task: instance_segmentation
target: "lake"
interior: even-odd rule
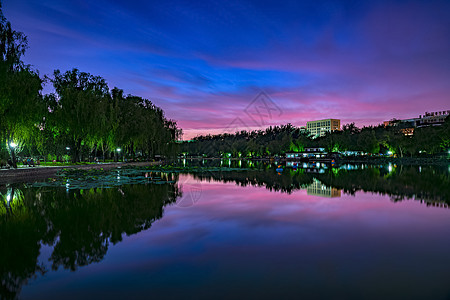
[[[321,164],[270,163],[227,160],[204,161],[181,160],[177,165],[148,168],[121,168],[109,171],[64,171],[57,177],[41,182],[0,186],[0,274],[2,299],[78,299],[82,298],[173,299],[226,299],[230,298],[251,299],[450,299],[450,167],[384,165],[380,166],[356,165],[329,166]],[[276,172],[279,165],[284,171]]]

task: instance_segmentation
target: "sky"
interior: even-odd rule
[[[56,68],[65,71],[75,67],[85,72],[104,77],[111,88],[118,87],[131,94],[147,98],[165,111],[168,118],[176,120],[184,133],[183,139],[189,139],[200,134],[231,132],[238,129],[263,129],[268,126],[291,123],[296,126],[305,126],[307,121],[331,118],[341,119],[341,124],[355,122],[356,126],[376,125],[386,120],[417,117],[423,113],[450,109],[450,1],[222,1],[66,0],[3,0],[3,13],[15,29],[28,35],[29,47],[23,60],[44,75],[51,75]],[[43,91],[52,91],[48,85]]]

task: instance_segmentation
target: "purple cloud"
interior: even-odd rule
[[[186,138],[223,130],[237,117],[250,123],[243,112],[245,108],[261,90],[265,91],[284,112],[269,125],[290,123],[302,127],[308,120],[326,118],[341,118],[341,123],[356,122],[357,126],[378,124],[387,119],[414,117],[427,111],[448,109],[450,86],[450,3],[443,1],[373,2],[355,3],[345,2],[338,4],[326,1],[314,2],[267,2],[243,1],[190,3],[179,1],[156,3],[143,1],[123,2],[103,0],[88,4],[82,1],[58,1],[50,0],[32,3],[22,0],[4,3],[4,13],[16,29],[25,32],[31,43],[24,61],[33,65],[44,74],[50,74],[56,68],[64,70],[74,67],[106,78],[111,87],[116,86],[130,93],[148,98],[166,111],[169,118],[176,119],[184,130]]]

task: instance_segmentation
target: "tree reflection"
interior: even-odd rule
[[[443,202],[450,205],[450,178],[449,173],[444,170],[429,166],[428,167],[404,166],[397,167],[393,166],[385,166],[351,170],[340,170],[337,172],[328,172],[324,174],[318,174],[316,178],[326,185],[344,190],[345,193],[354,195],[358,191],[373,192],[385,195],[389,195],[393,201],[399,201],[407,199],[425,200],[427,202]]]
[[[44,273],[44,267],[38,263],[38,258],[40,251],[40,241],[45,232],[45,221],[30,214],[30,210],[24,203],[26,196],[19,189],[9,186],[0,188],[0,201],[3,203],[0,211],[0,238],[1,242],[0,253],[0,295],[6,299],[15,299],[20,292],[22,285],[26,283],[28,279],[34,277],[36,273]]]
[[[272,169],[269,170],[261,169],[259,170],[229,171],[195,173],[193,174],[194,178],[204,181],[233,182],[240,186],[253,186],[264,187],[271,191],[278,191],[291,194],[294,191],[300,189],[304,189],[313,182],[314,175],[303,172],[295,171],[297,172],[284,172],[280,174],[275,173]]]
[[[355,167],[350,170],[343,168],[334,168],[324,169],[320,172],[311,172],[305,169],[287,169],[279,175],[273,168],[256,170],[213,172],[202,172],[192,174],[196,178],[203,181],[211,181],[233,182],[240,186],[263,186],[269,190],[290,193],[300,189],[305,189],[314,183],[314,179],[319,181],[325,186],[341,190],[345,193],[353,195],[358,191],[378,193],[382,195],[389,195],[393,201],[399,201],[407,199],[423,200],[429,203],[436,202],[450,203],[450,180],[449,173],[434,167],[377,166],[363,168]]]
[[[177,186],[172,184],[131,185],[118,188],[105,189],[95,188],[88,190],[72,190],[68,192],[64,189],[46,188],[37,189],[33,188],[27,188],[22,191],[18,188],[4,187],[0,190],[0,197],[2,204],[2,209],[0,213],[0,239],[2,243],[0,250],[0,262],[1,298],[10,299],[17,298],[23,284],[38,274],[46,271],[43,265],[38,262],[41,245],[53,246],[53,251],[50,257],[51,268],[55,270],[61,267],[75,271],[78,267],[101,261],[107,252],[110,243],[114,244],[122,240],[123,234],[130,235],[152,227],[152,223],[162,217],[164,206],[174,202],[180,194]]]
[[[143,184],[117,186],[110,188],[73,189],[44,187],[40,188],[20,188],[13,186],[0,186],[0,292],[1,298],[10,299],[17,298],[23,285],[38,274],[44,273],[48,270],[38,260],[42,245],[52,246],[49,268],[54,270],[61,268],[75,270],[79,267],[101,261],[105,256],[110,245],[120,242],[124,234],[131,235],[151,227],[154,221],[162,217],[165,206],[174,202],[181,194],[176,183],[178,174],[161,174],[162,184]],[[305,188],[318,181],[326,186],[336,188],[348,194],[354,194],[359,191],[372,192],[390,196],[395,201],[406,199],[422,199],[429,203],[444,203],[448,207],[450,196],[450,179],[448,171],[430,167],[397,167],[331,168],[322,172],[310,172],[306,169],[285,169],[280,175],[267,164],[258,169],[218,171],[203,171],[193,173],[194,178],[204,181],[233,182],[241,186],[260,186],[272,191],[290,193]]]

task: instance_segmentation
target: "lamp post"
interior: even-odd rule
[[[70,147],[66,147],[67,155],[66,163],[67,162],[68,164],[69,157],[69,153],[71,148]]]
[[[118,154],[118,160],[117,158],[118,162],[120,160],[120,156],[121,148],[118,148],[116,149]]]
[[[9,143],[9,144],[11,155],[12,162],[11,160],[11,162],[13,167],[16,168],[17,168],[17,163],[15,153],[15,149],[17,146],[17,144],[13,142]]]

